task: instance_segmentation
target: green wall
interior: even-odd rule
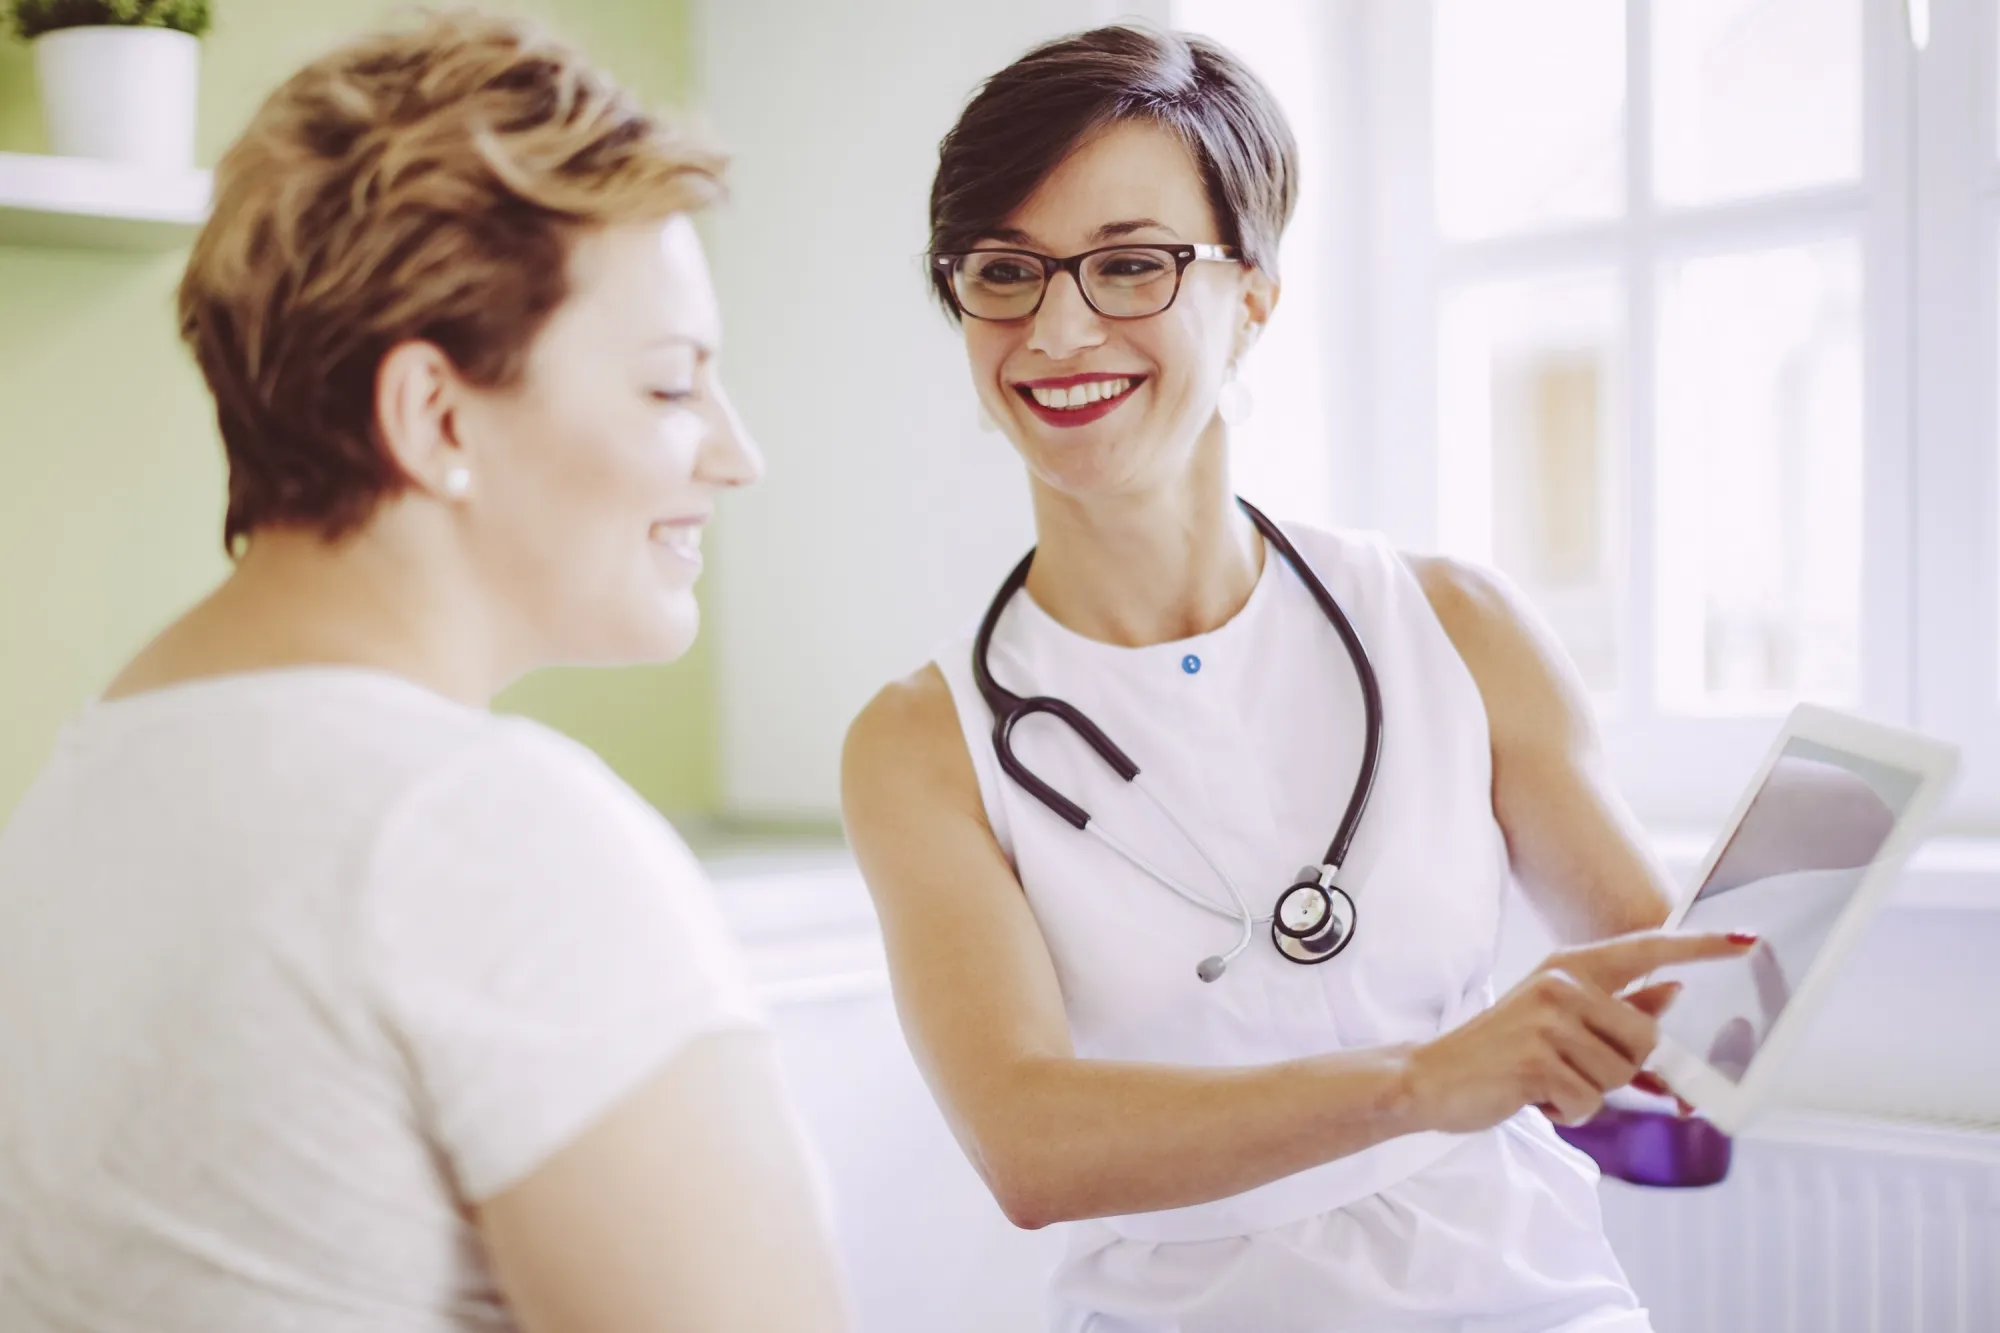
[[[141,256],[0,246],[0,820],[11,810],[44,761],[61,721],[96,693],[142,643],[221,577],[222,455],[202,383],[174,335],[170,301],[184,255]],[[592,745],[654,803],[669,812],[713,813],[718,787],[711,658],[699,644],[688,658],[667,668],[545,672],[516,686],[499,704],[540,717]],[[217,25],[204,44],[200,158],[210,164],[273,84],[313,54],[400,7],[374,0],[216,0]],[[655,106],[679,103],[693,88],[687,0],[543,0],[494,6],[535,15],[593,54]],[[29,52],[12,39],[0,39],[0,151],[43,150]]]

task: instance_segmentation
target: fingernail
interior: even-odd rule
[[[1730,941],[1742,945],[1752,945],[1758,942],[1759,938],[1756,934],[1748,932],[1730,932],[1727,937]]]

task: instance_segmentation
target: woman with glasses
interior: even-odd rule
[[[1603,1236],[1592,1164],[1557,1140],[1549,1118],[1579,1123],[1639,1073],[1672,988],[1631,988],[1661,962],[1740,954],[1743,941],[1641,933],[1666,916],[1670,890],[1604,776],[1588,704],[1571,668],[1517,595],[1483,570],[1401,554],[1377,537],[1273,522],[1232,495],[1229,429],[1248,406],[1235,376],[1279,303],[1278,244],[1296,193],[1293,140],[1271,96],[1228,52],[1196,38],[1114,26],[1044,45],[987,81],[942,143],[931,203],[930,278],[962,337],[981,409],[1027,469],[1038,543],[995,596],[979,631],[876,697],[852,726],[844,759],[844,816],[883,923],[905,1031],[956,1135],[1009,1217],[1024,1228],[1074,1221],[1051,1294],[1051,1326],[1067,1333],[1279,1333],[1338,1329],[1639,1330],[1649,1326]],[[1489,983],[1504,888],[1513,874],[1569,946],[1496,1003]]]

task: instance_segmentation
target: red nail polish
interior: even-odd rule
[[[1727,937],[1731,941],[1740,944],[1748,945],[1757,943],[1759,938],[1756,934],[1748,932],[1730,932]]]

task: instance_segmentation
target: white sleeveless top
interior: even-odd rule
[[[991,827],[1023,886],[1054,961],[1079,1057],[1233,1067],[1436,1037],[1492,1003],[1490,978],[1508,873],[1505,843],[1492,811],[1490,743],[1482,697],[1407,565],[1385,539],[1286,525],[1288,535],[1354,624],[1381,684],[1384,740],[1377,779],[1341,876],[1357,904],[1354,940],[1329,962],[1304,967],[1279,955],[1261,923],[1249,947],[1214,984],[1198,980],[1196,964],[1236,943],[1239,924],[1186,902],[1048,810],[998,768],[991,716],[972,679],[970,634],[941,655]],[[1646,1328],[1601,1233],[1592,1163],[1560,1142],[1537,1111],[1478,1135],[1411,1134],[1216,1202],[1083,1224],[1056,1285],[1073,1327],[1134,1330],[1218,1328],[1332,1329],[1329,1296],[1355,1328],[1451,1310],[1470,1316],[1536,1310],[1545,1330],[1557,1306],[1629,1320],[1595,1327]],[[1280,553],[1267,546],[1261,576],[1243,610],[1215,632],[1137,649],[1094,642],[1060,626],[1022,590],[999,619],[988,657],[995,680],[1018,695],[1052,694],[1081,708],[1139,765],[1143,781],[1235,879],[1256,916],[1266,916],[1299,867],[1320,862],[1354,789],[1365,732],[1360,682],[1341,639]],[[1038,714],[1013,730],[1017,758],[1092,815],[1103,830],[1225,910],[1229,892],[1169,823],[1060,723]],[[1228,1293],[1243,1276],[1239,1238],[1279,1232],[1298,1280],[1276,1279],[1265,1259],[1253,1293]],[[1346,1225],[1399,1190],[1422,1195],[1426,1217],[1395,1216],[1369,1237]],[[1173,1322],[1106,1322],[1121,1302],[1158,1317],[1166,1289],[1177,1291]],[[1233,1239],[1232,1257],[1209,1280],[1186,1260]]]

